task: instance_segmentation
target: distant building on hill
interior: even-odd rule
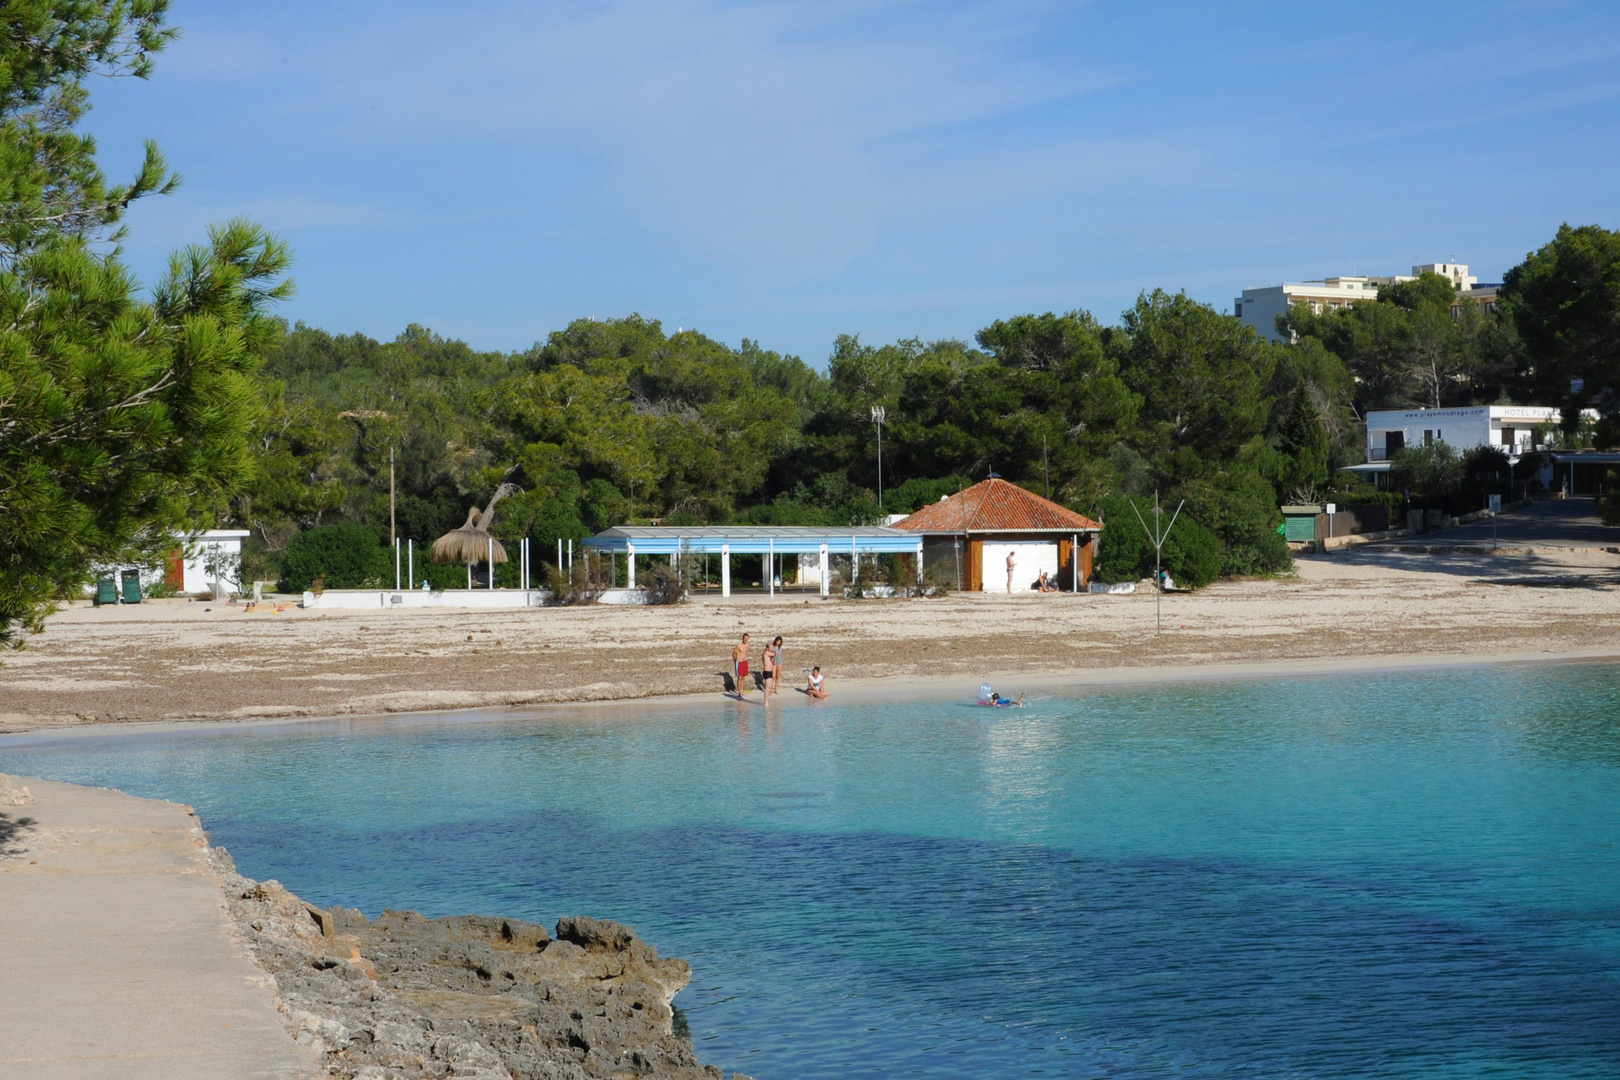
[[[1233,314],[1274,342],[1283,339],[1276,329],[1276,318],[1297,303],[1309,303],[1316,312],[1347,307],[1357,301],[1376,299],[1381,286],[1413,280],[1422,273],[1435,273],[1450,280],[1459,294],[1452,311],[1458,313],[1462,303],[1471,300],[1485,305],[1487,311],[1495,311],[1499,284],[1480,285],[1476,276],[1470,274],[1468,264],[1433,263],[1413,266],[1411,275],[1379,276],[1343,276],[1246,289],[1234,302]]]
[[[1012,592],[1028,592],[1044,570],[1060,590],[1085,590],[1091,577],[1094,541],[1103,527],[1099,523],[995,476],[893,523],[895,529],[922,534],[925,572],[944,576],[957,590],[999,592],[1008,590],[1007,556],[1013,557]]]

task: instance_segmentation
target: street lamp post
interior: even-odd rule
[[[877,425],[878,447],[878,501],[880,513],[882,513],[883,501],[882,468],[882,426],[886,418],[886,410],[884,406],[876,405],[870,409],[871,419]]]

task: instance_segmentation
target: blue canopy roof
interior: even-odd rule
[[[611,528],[583,542],[587,550],[620,554],[633,550],[635,554],[720,553],[725,546],[732,554],[779,553],[818,553],[824,543],[832,555],[857,551],[863,554],[918,553],[923,539],[919,534],[885,527],[736,526],[624,526]]]

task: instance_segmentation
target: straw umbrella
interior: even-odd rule
[[[476,506],[469,509],[468,516],[464,525],[447,533],[434,542],[431,555],[435,562],[463,562],[467,563],[470,583],[472,567],[475,563],[491,560],[496,564],[509,561],[503,545],[490,534],[496,503],[519,490],[514,484],[503,483],[495,491],[486,507],[481,512]],[[493,564],[490,569],[490,582],[493,587]]]

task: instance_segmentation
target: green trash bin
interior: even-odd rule
[[[117,586],[113,578],[108,577],[98,579],[93,601],[94,606],[100,606],[104,604],[116,604],[118,600]]]
[[[142,602],[142,594],[138,570],[124,570],[122,574],[122,601],[127,604],[138,604]]]

